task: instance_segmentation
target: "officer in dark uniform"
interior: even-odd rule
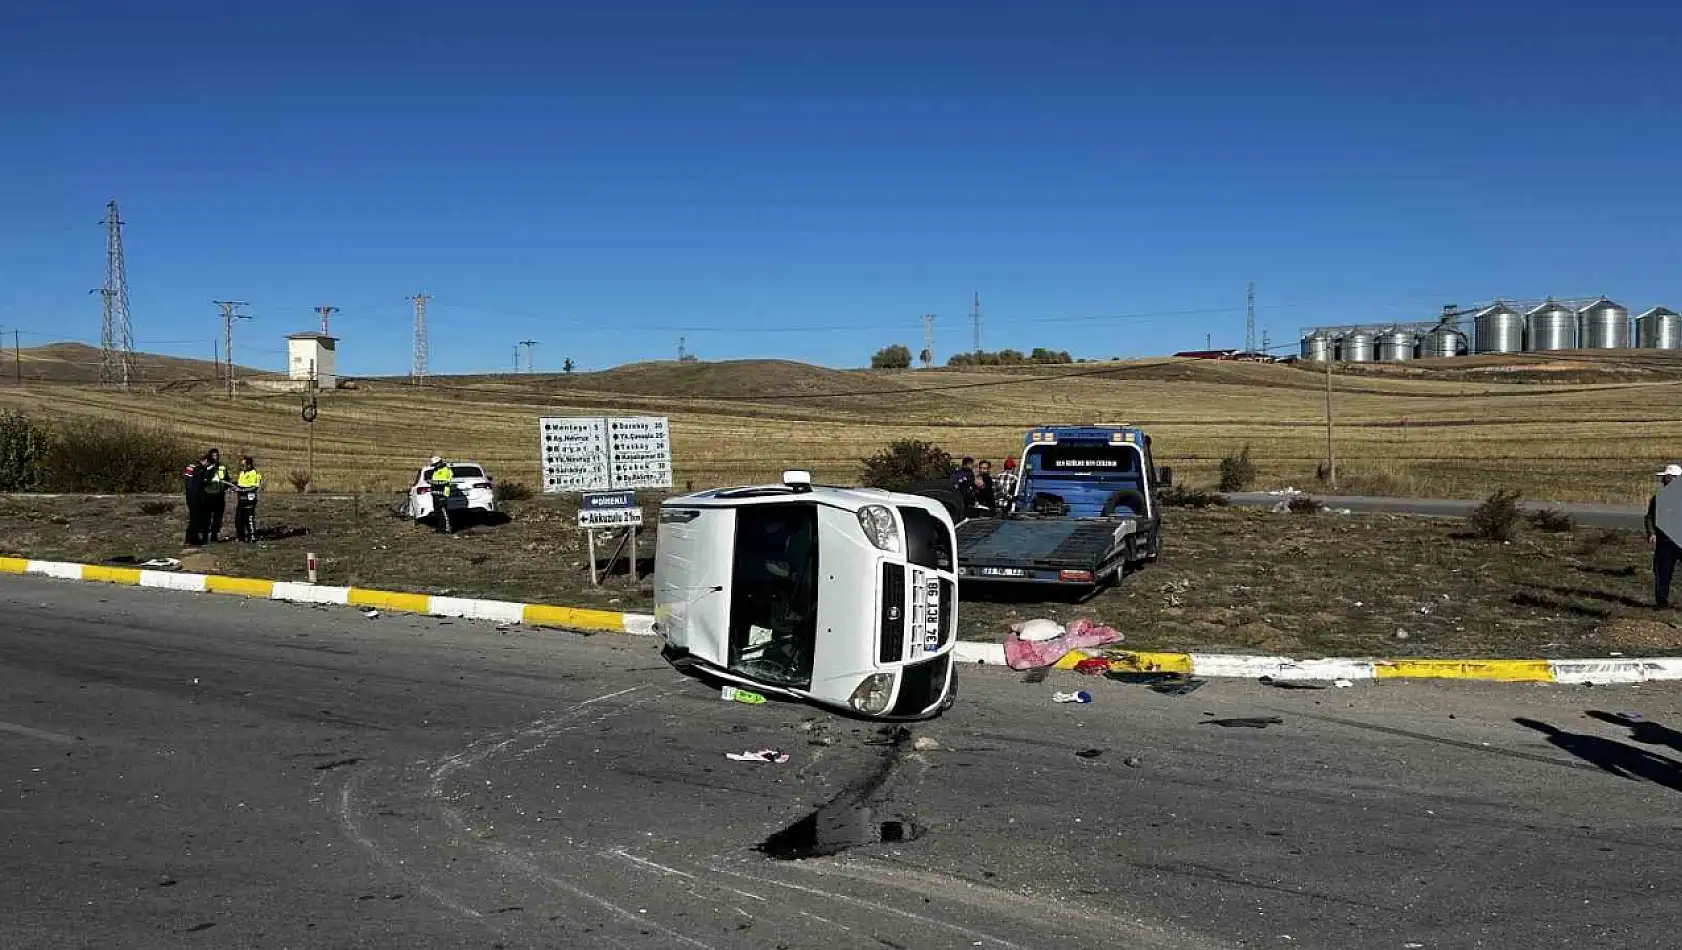
[[[185,501],[187,512],[187,523],[184,541],[185,546],[197,546],[204,543],[206,507],[205,482],[213,467],[212,458],[220,458],[217,449],[210,449],[199,459],[189,464],[183,472]]]
[[[213,543],[220,541],[220,532],[226,509],[226,490],[232,483],[227,468],[221,463],[219,449],[211,448],[206,456],[207,470],[203,485],[204,501],[204,542]]]

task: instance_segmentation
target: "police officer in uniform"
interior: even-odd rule
[[[186,467],[183,473],[185,502],[187,511],[187,522],[184,540],[186,546],[193,547],[204,543],[205,492],[205,480],[210,469],[210,459],[217,451],[212,449]]]
[[[236,478],[235,484],[236,496],[236,537],[238,541],[250,543],[255,541],[255,512],[263,478],[257,469],[253,457],[247,455],[241,457],[241,469]]]
[[[454,533],[448,503],[453,491],[453,471],[440,457],[435,456],[431,459],[427,477],[430,492],[433,502],[436,532],[446,534]]]

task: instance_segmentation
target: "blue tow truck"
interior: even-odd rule
[[[1020,486],[1009,513],[999,517],[968,517],[956,526],[958,575],[964,582],[1048,585],[1086,592],[1114,580],[1128,569],[1156,559],[1160,549],[1160,515],[1157,490],[1171,483],[1173,472],[1154,468],[1150,436],[1135,426],[1125,425],[1045,426],[1028,431],[1024,443]]]

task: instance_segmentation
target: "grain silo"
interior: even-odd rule
[[[1370,362],[1374,360],[1375,346],[1375,336],[1367,330],[1356,329],[1349,332],[1342,337],[1339,350],[1339,358],[1344,361],[1353,362]]]
[[[1525,314],[1528,348],[1532,351],[1552,351],[1574,349],[1577,345],[1578,320],[1575,311],[1551,298]]]
[[[1329,334],[1318,330],[1302,337],[1300,353],[1301,359],[1308,361],[1321,362],[1331,361],[1333,354],[1333,339]]]
[[[1417,335],[1411,331],[1395,328],[1379,334],[1377,338],[1378,356],[1381,361],[1392,362],[1414,360]]]
[[[1463,355],[1467,350],[1465,335],[1451,323],[1441,323],[1426,333],[1420,345],[1420,354],[1422,358],[1449,358]]]
[[[1630,347],[1630,323],[1627,309],[1603,297],[1578,311],[1578,339],[1580,347],[1586,349],[1621,349]]]
[[[1520,353],[1524,347],[1524,320],[1518,313],[1503,303],[1498,302],[1478,312],[1473,319],[1475,352],[1480,353]]]
[[[1682,349],[1682,316],[1664,307],[1654,307],[1636,318],[1636,345],[1641,348],[1666,349],[1670,350]]]

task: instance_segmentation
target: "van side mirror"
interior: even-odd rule
[[[1160,467],[1158,471],[1157,483],[1159,488],[1169,488],[1173,487],[1174,476],[1173,467]]]

